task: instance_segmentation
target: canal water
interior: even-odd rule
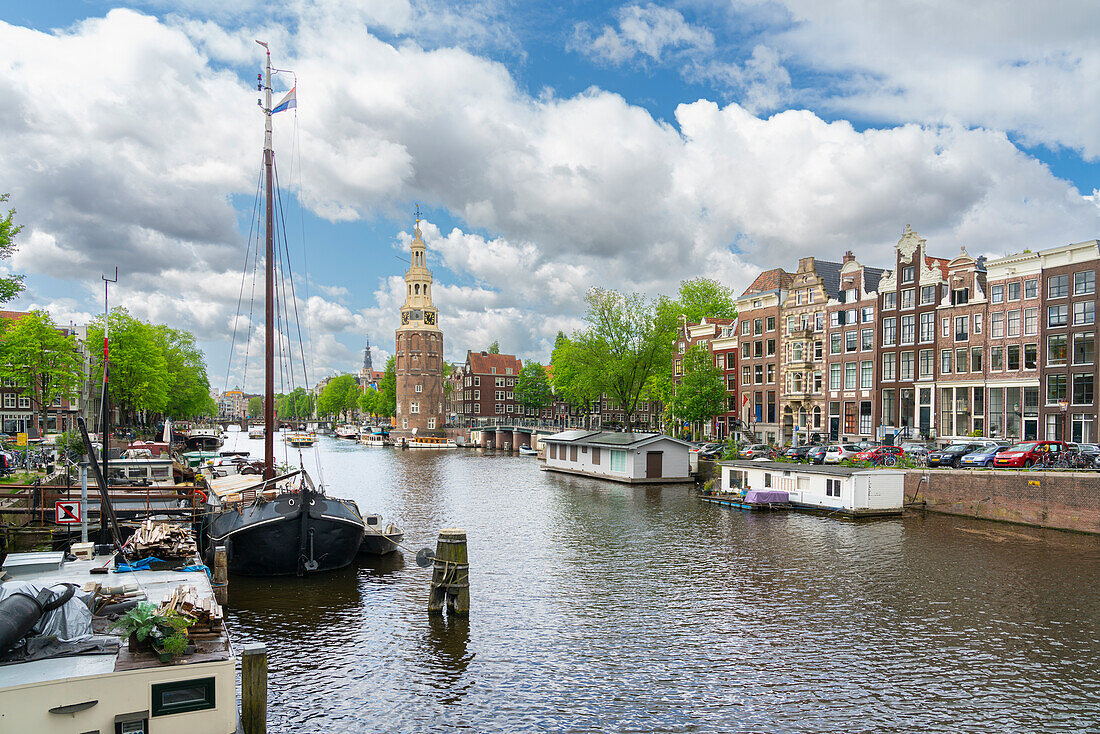
[[[433,546],[439,528],[460,527],[468,531],[473,606],[469,621],[430,619],[426,610],[430,572],[417,567],[412,551],[309,579],[230,579],[229,624],[235,643],[264,642],[269,647],[269,730],[284,732],[1011,732],[1098,731],[1100,722],[1100,538],[933,515],[857,523],[803,514],[748,514],[697,501],[685,485],[630,487],[541,471],[536,459],[466,450],[401,452],[322,437],[317,450],[329,492],[402,524],[409,549]],[[262,443],[241,437],[232,443],[262,454]]]

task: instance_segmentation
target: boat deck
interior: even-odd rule
[[[141,570],[122,573],[90,574],[91,569],[106,564],[109,557],[102,556],[89,560],[67,561],[58,566],[46,569],[41,565],[19,568],[15,562],[21,554],[12,554],[3,569],[12,575],[5,582],[29,582],[46,587],[64,583],[76,584],[79,588],[90,581],[110,586],[134,583],[145,592],[150,602],[159,604],[180,585],[194,586],[199,597],[214,599],[213,589],[206,573],[163,570]],[[124,671],[165,667],[152,652],[129,652],[125,639],[120,639],[119,649],[108,653],[76,655],[0,664],[0,689],[16,686]],[[219,631],[209,639],[197,641],[195,652],[174,662],[172,667],[230,660],[234,657],[226,629],[222,624]],[[93,632],[98,635],[111,635],[112,620],[96,618],[93,622]]]

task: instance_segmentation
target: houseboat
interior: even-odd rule
[[[544,470],[583,475],[625,483],[676,483],[693,481],[689,467],[689,443],[660,433],[635,433],[568,430],[541,439],[546,451]]]
[[[408,448],[445,449],[452,449],[457,448],[455,441],[446,437],[420,436],[415,435],[404,440]]]
[[[851,517],[865,517],[899,515],[903,512],[905,471],[885,469],[868,469],[827,465],[802,465],[762,461],[721,461],[721,493],[749,493],[756,490],[774,490],[785,492],[792,509],[823,512]]]
[[[377,447],[381,447],[385,445],[384,440],[385,442],[384,436],[380,433],[365,433],[360,435],[359,442],[364,445]]]
[[[357,439],[359,435],[359,429],[353,425],[345,424],[335,428],[334,433],[337,438],[350,439]]]
[[[247,434],[249,439],[260,439],[264,438],[265,432],[263,425],[256,425],[254,426],[250,426]]]
[[[161,570],[91,575],[92,568],[105,568],[111,563],[108,555],[66,562],[64,552],[9,554],[4,563],[5,580],[0,587],[0,618],[5,620],[0,643],[0,731],[45,734],[76,732],[191,734],[198,732],[229,734],[237,730],[238,716],[235,676],[237,661],[209,580],[204,573]],[[176,594],[180,586],[188,590],[188,597],[210,611],[209,631],[192,638],[184,654],[165,664],[157,651],[132,648],[110,617],[143,600],[157,605]],[[31,625],[47,630],[24,645],[17,643]]]

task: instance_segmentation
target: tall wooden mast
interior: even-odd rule
[[[273,161],[270,50],[265,42],[256,41],[266,49],[266,70],[263,85],[264,96],[263,107],[265,118],[264,164],[265,178],[265,210],[266,216],[265,239],[265,380],[264,416],[265,426],[264,451],[264,479],[275,477],[274,446],[275,423],[274,416],[275,407],[274,386],[274,286],[274,242],[273,235],[274,225],[273,202]]]

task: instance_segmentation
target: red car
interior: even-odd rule
[[[892,456],[898,458],[902,457],[903,451],[899,446],[876,446],[857,453],[855,459],[861,461],[883,461],[888,456]]]
[[[1040,461],[1046,454],[1055,453],[1066,450],[1066,443],[1059,441],[1032,441],[1020,443],[995,456],[993,462],[994,467],[1003,468],[1028,468]]]

